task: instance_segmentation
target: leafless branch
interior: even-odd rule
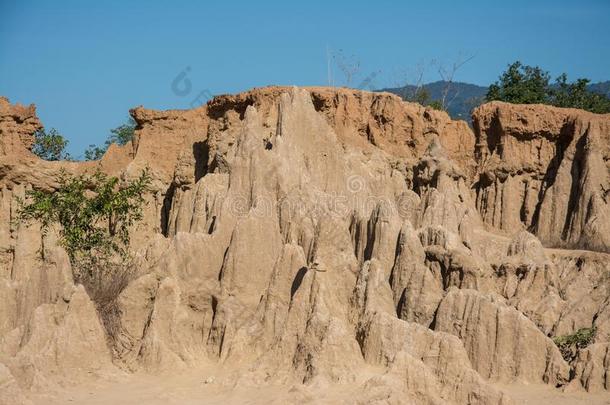
[[[457,60],[449,67],[447,67],[441,63],[437,63],[438,67],[437,70],[440,77],[443,82],[445,82],[441,97],[441,106],[443,110],[446,110],[455,99],[459,95],[457,91],[448,101],[448,96],[452,86],[457,71],[467,63],[475,58],[476,54],[474,54],[467,56],[459,55]]]
[[[344,54],[343,50],[339,49],[339,50],[333,53],[333,59],[345,77],[346,85],[348,87],[350,86],[354,77],[359,73],[360,69],[360,62],[354,55],[348,56]]]

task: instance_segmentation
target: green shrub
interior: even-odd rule
[[[497,100],[520,104],[544,103],[547,102],[547,96],[550,77],[549,73],[543,71],[540,67],[525,66],[517,61],[510,65],[507,70],[503,72],[498,81],[490,86],[486,97],[487,101]]]
[[[558,107],[577,108],[597,113],[610,113],[610,99],[605,95],[592,92],[588,89],[589,80],[581,78],[570,84],[565,73],[557,77],[555,84],[550,85],[550,74],[539,67],[525,66],[518,61],[509,65],[496,82],[489,87],[486,97],[486,101],[492,101],[496,100],[520,104],[532,104],[536,103],[553,105]]]
[[[444,109],[441,101],[435,100],[436,101],[432,101],[427,105],[433,109],[441,111],[444,111]]]
[[[111,144],[115,143],[122,146],[133,140],[135,132],[136,124],[133,118],[130,117],[127,123],[123,124],[118,127],[111,130],[111,133],[106,140],[103,146],[90,145],[85,151],[84,156],[85,160],[100,160]]]
[[[578,330],[573,334],[555,337],[553,340],[559,349],[563,357],[567,361],[572,361],[575,357],[579,349],[585,348],[592,342],[596,329],[594,328],[582,328]]]
[[[84,155],[84,159],[88,161],[97,160],[101,159],[105,153],[107,149],[107,147],[99,147],[93,144],[92,144],[85,150]]]
[[[424,88],[420,87],[411,95],[404,96],[405,100],[421,104],[423,106],[428,106],[436,110],[444,110],[442,102],[439,100],[432,100],[428,91]]]
[[[59,179],[59,187],[52,192],[33,190],[27,192],[27,203],[21,202],[18,216],[21,221],[35,220],[40,222],[43,235],[54,224],[60,225],[60,241],[73,262],[84,257],[105,257],[115,254],[125,257],[129,243],[129,227],[142,218],[143,195],[150,183],[150,178],[146,170],[135,180],[120,186],[118,178],[108,176],[100,171],[90,175],[71,176],[62,170]]]
[[[69,255],[75,281],[84,285],[90,297],[96,304],[108,333],[112,338],[117,330],[117,315],[116,298],[127,285],[133,274],[132,260],[128,250],[130,241],[129,228],[142,219],[145,193],[150,185],[150,177],[145,169],[138,179],[121,184],[118,178],[109,176],[99,171],[91,175],[70,176],[63,170],[59,178],[59,187],[53,191],[32,190],[27,192],[25,201],[19,200],[18,221],[25,223],[37,221],[44,236],[51,227],[59,226],[59,242]]]
[[[45,160],[52,161],[65,160],[70,159],[70,155],[65,152],[68,142],[55,128],[52,128],[48,133],[43,129],[38,130],[34,135],[34,143],[32,148],[32,152],[39,157]]]
[[[582,109],[596,113],[605,113],[610,112],[610,99],[604,95],[592,92],[587,89],[590,82],[588,79],[579,79],[573,83],[568,83],[566,74],[563,74],[557,78],[555,86],[549,92],[551,103],[556,106],[561,107],[577,108]]]

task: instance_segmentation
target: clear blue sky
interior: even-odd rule
[[[378,88],[395,85],[405,77],[413,79],[418,65],[425,68],[427,81],[438,80],[432,59],[448,64],[462,55],[477,55],[456,73],[456,80],[486,85],[495,80],[508,63],[518,59],[528,64],[539,65],[555,75],[565,71],[571,78],[587,77],[595,81],[610,80],[610,0],[550,1],[402,1],[346,2],[315,1],[227,1],[212,3],[200,1],[14,1],[0,0],[0,93],[14,102],[35,103],[46,128],[55,127],[70,140],[69,152],[78,156],[90,143],[103,143],[110,130],[126,120],[128,108],[140,105],[155,109],[187,108],[198,93],[207,90],[213,94],[229,93],[272,84],[299,85],[325,85],[327,81],[327,48],[343,51],[361,61],[361,75],[354,80],[353,85],[371,73],[381,71],[372,83]],[[189,66],[190,93],[182,97],[171,89],[173,80]],[[341,85],[342,77],[335,67],[336,82]]]

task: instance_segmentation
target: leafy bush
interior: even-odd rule
[[[428,106],[436,110],[444,110],[441,100],[432,100],[428,91],[424,87],[420,87],[414,91],[412,95],[407,95],[403,97],[405,100],[418,103],[424,106]]]
[[[596,113],[605,113],[610,112],[610,99],[604,95],[589,91],[588,86],[590,82],[588,79],[579,79],[573,83],[568,83],[566,74],[562,74],[556,79],[556,84],[550,91],[551,104],[560,107],[566,107],[582,109]]]
[[[428,106],[435,110],[444,111],[444,109],[441,101],[435,100],[428,103]]]
[[[538,67],[524,66],[518,61],[510,65],[506,71],[502,73],[498,81],[490,86],[486,97],[487,101],[498,100],[520,104],[544,103],[547,101],[547,97],[550,75]]]
[[[55,128],[52,128],[48,133],[43,129],[37,131],[34,135],[35,140],[32,148],[32,152],[39,157],[45,160],[54,161],[70,159],[70,155],[65,152],[68,142]]]
[[[111,144],[115,143],[122,146],[133,140],[134,134],[135,134],[136,122],[130,117],[128,122],[119,126],[111,130],[111,135],[109,135],[103,146],[89,145],[84,154],[85,160],[100,160]]]
[[[408,95],[406,98],[409,102],[410,101],[418,103],[422,105],[426,105],[430,100],[430,96],[428,91],[425,88],[421,87],[417,89],[416,89],[413,94],[409,97]]]
[[[89,161],[101,159],[105,153],[107,149],[107,147],[99,147],[93,144],[92,144],[85,150],[84,154],[84,158]]]
[[[33,190],[27,192],[25,201],[19,200],[18,220],[26,223],[36,221],[40,223],[43,236],[53,227],[59,225],[60,243],[68,254],[73,270],[75,281],[84,285],[88,293],[97,306],[107,331],[111,337],[116,331],[116,298],[127,285],[132,275],[132,264],[128,249],[130,241],[129,228],[142,219],[142,210],[145,202],[144,195],[150,185],[150,177],[146,170],[135,180],[121,184],[118,178],[109,176],[99,171],[91,175],[70,176],[62,170],[59,180],[59,187],[52,192]]]
[[[108,146],[113,143],[115,143],[122,146],[133,140],[135,130],[136,126],[136,122],[130,117],[127,123],[123,124],[118,127],[111,130],[111,134],[106,141],[106,145]]]
[[[489,87],[486,97],[486,101],[498,100],[512,103],[525,104],[541,103],[561,107],[578,108],[597,113],[610,113],[610,99],[605,95],[592,92],[588,90],[589,79],[577,79],[574,83],[569,83],[566,74],[559,75],[554,85],[550,84],[550,74],[539,67],[525,66],[518,61],[510,65],[506,71],[500,76],[499,80]]]
[[[150,183],[149,173],[145,170],[138,179],[121,186],[118,178],[108,176],[100,171],[90,175],[71,176],[62,170],[59,179],[59,187],[52,192],[33,190],[27,192],[28,203],[21,202],[18,217],[23,221],[35,220],[40,222],[43,235],[54,224],[60,224],[60,241],[73,262],[85,257],[106,257],[115,254],[125,257],[129,243],[129,227],[142,218],[143,195]]]
[[[594,328],[582,328],[573,333],[575,334],[556,337],[553,340],[558,347],[563,357],[566,361],[570,361],[574,359],[578,350],[587,347],[592,342],[596,329]]]

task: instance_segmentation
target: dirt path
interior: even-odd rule
[[[184,370],[170,374],[154,375],[139,374],[122,377],[117,381],[100,380],[69,388],[62,391],[33,398],[34,405],[104,405],[108,404],[125,405],[153,405],[176,404],[185,405],[218,404],[356,404],[359,399],[354,396],[354,388],[359,384],[340,384],[327,386],[277,385],[256,386],[243,383],[237,384],[231,383],[240,377],[230,370],[219,369],[217,365]],[[562,392],[546,385],[498,384],[496,386],[504,390],[514,399],[516,404],[531,405],[543,404],[562,405],[610,405],[610,393],[593,394],[581,392]]]
[[[325,387],[307,387],[300,385],[289,386],[281,385],[252,386],[243,382],[237,385],[233,382],[240,377],[229,370],[218,370],[217,366],[185,370],[171,374],[155,375],[133,375],[121,377],[119,381],[96,381],[65,389],[59,392],[33,398],[34,405],[105,405],[109,404],[126,405],[151,405],[174,404],[186,405],[205,404],[310,404],[326,403],[328,404],[353,403],[353,399],[349,400],[354,388],[354,384],[336,385]]]

